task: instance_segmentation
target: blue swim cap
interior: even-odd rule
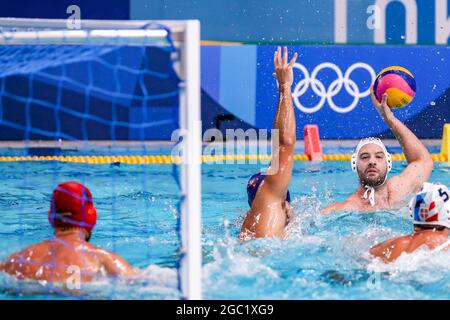
[[[266,175],[262,173],[257,173],[253,175],[252,175],[248,182],[247,186],[248,202],[249,206],[251,207],[259,187],[263,181]],[[289,191],[288,189],[286,197],[286,201],[290,202],[291,200]]]

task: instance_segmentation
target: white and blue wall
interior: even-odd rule
[[[297,108],[298,137],[302,137],[302,127],[309,122],[319,124],[322,138],[332,139],[348,139],[371,135],[390,137],[389,130],[376,114],[368,95],[364,95],[372,79],[371,75],[390,65],[402,65],[414,74],[417,84],[417,94],[411,105],[395,112],[422,138],[439,138],[442,133],[442,125],[450,120],[450,48],[450,0],[305,0],[215,1],[153,0],[78,1],[72,0],[42,1],[21,0],[2,4],[0,16],[6,17],[65,18],[69,16],[66,12],[67,6],[75,4],[81,8],[81,19],[200,19],[202,24],[202,40],[245,42],[241,45],[202,45],[202,117],[204,130],[217,126],[222,130],[229,128],[271,128],[277,97],[276,82],[272,76],[274,43],[287,43],[292,51],[297,50],[300,54],[298,61],[309,74],[317,73],[314,81],[321,84],[325,91],[315,90],[310,86],[296,91],[303,93],[294,101]],[[171,100],[146,106],[145,112],[132,102],[121,101],[122,112],[114,116],[134,124],[153,119],[158,121],[172,117],[175,123],[144,131],[122,130],[113,136],[117,139],[169,139],[171,131],[176,125],[176,107]],[[0,140],[22,140],[21,132],[0,125]],[[109,139],[111,130],[100,126],[91,132],[91,139]],[[105,96],[97,99],[90,107],[102,109],[112,102]],[[306,77],[300,67],[295,69],[295,86]],[[48,82],[41,88],[51,95],[57,84]],[[20,87],[20,76],[9,80],[10,85]],[[138,92],[138,84],[129,84],[129,92]],[[105,77],[103,85],[109,87],[114,79]],[[348,77],[343,77],[349,68],[354,69]],[[74,136],[82,138],[82,131],[74,132]],[[72,119],[71,126],[77,127],[76,119]],[[23,117],[16,117],[14,121],[25,121]]]

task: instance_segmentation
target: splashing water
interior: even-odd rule
[[[244,217],[248,208],[245,189],[250,174],[259,170],[257,165],[213,165],[203,167],[202,221],[203,263],[203,292],[206,299],[449,299],[450,254],[446,252],[431,252],[425,249],[400,257],[396,262],[387,265],[369,255],[368,250],[375,244],[390,238],[409,233],[412,229],[407,210],[402,209],[391,212],[364,213],[346,212],[325,216],[319,215],[320,208],[334,201],[342,201],[356,189],[357,180],[345,162],[328,162],[313,164],[296,162],[290,188],[295,216],[287,228],[287,239],[258,239],[242,243],[237,238]],[[133,282],[118,279],[100,278],[93,282],[82,286],[82,290],[76,294],[49,290],[49,285],[26,281],[20,282],[0,272],[0,299],[179,299],[177,272],[179,257],[179,245],[176,227],[177,186],[170,176],[171,167],[151,166],[145,169],[146,178],[150,181],[158,180],[158,184],[142,183],[143,168],[139,166],[127,166],[113,167],[100,165],[32,163],[14,164],[0,162],[0,172],[4,178],[4,187],[0,195],[0,202],[10,213],[0,217],[0,259],[29,244],[47,239],[52,235],[46,217],[47,203],[53,186],[59,181],[76,180],[89,183],[99,214],[99,221],[92,239],[93,244],[118,253],[139,270],[139,278]],[[429,181],[450,184],[449,164],[437,163]],[[398,174],[404,166],[396,161],[392,174]],[[26,183],[21,182],[25,174]]]

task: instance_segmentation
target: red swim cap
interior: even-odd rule
[[[48,213],[48,217],[49,221],[54,228],[58,227],[59,228],[78,227],[84,229],[90,233],[96,224],[97,217],[97,213],[94,207],[91,193],[87,187],[77,182],[66,182],[57,186],[52,194],[51,207]]]

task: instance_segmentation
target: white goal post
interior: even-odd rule
[[[81,29],[69,29],[66,20],[38,19],[0,18],[0,45],[45,45],[64,44],[109,45],[170,46],[168,39],[169,32],[174,45],[181,51],[180,63],[177,67],[181,81],[179,96],[179,119],[180,131],[183,137],[183,158],[181,166],[181,195],[183,200],[181,206],[181,259],[180,264],[182,297],[186,299],[202,299],[201,207],[201,159],[202,149],[200,107],[200,22],[196,20],[164,21],[125,21],[103,20],[81,20]]]

